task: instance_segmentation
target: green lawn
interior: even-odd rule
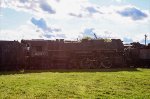
[[[44,71],[12,72],[7,72],[0,73],[0,99],[2,98],[11,99],[9,98],[16,99],[34,99],[32,98],[44,99],[48,98],[49,99],[58,98],[56,99],[73,98],[81,98],[88,99],[99,98],[110,99],[117,98],[132,99],[150,99],[150,69],[143,69],[137,68],[139,69],[113,69],[109,70],[105,69],[101,70],[75,70],[77,71],[71,70],[62,70]]]

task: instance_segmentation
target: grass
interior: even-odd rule
[[[143,69],[140,68],[136,69],[113,69],[109,70],[105,69],[101,70],[60,70],[43,71],[13,72],[4,72],[0,73],[0,99],[2,98],[9,99],[31,99],[35,98],[42,99],[51,99],[55,98],[60,99],[69,98],[67,99],[78,98],[91,99],[95,98],[114,99],[112,98],[131,99],[150,99],[150,69]]]

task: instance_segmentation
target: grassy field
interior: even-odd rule
[[[150,99],[150,69],[143,69],[137,68],[139,69],[113,69],[109,70],[105,69],[101,70],[69,70],[68,71],[62,70],[44,71],[12,72],[7,72],[0,73],[0,99],[3,98],[10,99],[34,99],[32,98],[44,99],[48,98],[49,99],[58,98],[56,99],[61,99],[68,98],[66,99],[79,98],[89,99],[98,98],[111,99],[116,98],[114,99],[119,98],[132,99]]]

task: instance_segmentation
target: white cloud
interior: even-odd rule
[[[0,33],[0,39],[3,40],[14,40],[29,39],[35,39],[36,38],[40,39],[40,35],[43,35],[40,33],[36,32],[36,27],[34,27],[34,26],[30,24],[25,24],[27,25],[23,25],[14,30],[1,30]]]
[[[47,1],[50,1],[48,0],[2,0],[1,3],[1,7],[6,8],[10,8],[14,9],[18,11],[24,11],[32,14],[36,16],[41,16],[39,17],[44,16],[42,17],[47,16],[50,14],[55,14],[55,9],[53,9],[53,7],[51,5],[52,2],[57,2],[54,0],[49,0],[51,1],[50,5]]]
[[[124,0],[112,0],[118,2],[122,2]]]
[[[38,19],[43,18],[46,20],[47,25],[61,28],[62,31],[56,32],[53,33],[51,39],[65,37],[65,39],[74,39],[83,37],[83,36],[82,32],[87,28],[94,28],[94,32],[100,37],[104,37],[119,38],[123,39],[125,37],[131,38],[135,41],[142,39],[144,34],[150,32],[149,25],[150,27],[150,12],[147,10],[142,10],[132,5],[124,5],[120,6],[116,5],[106,6],[100,6],[96,4],[91,3],[87,0],[2,0],[1,3],[1,7],[6,7],[14,9],[18,11],[24,11],[28,12]],[[39,38],[50,39],[43,36],[44,32],[43,30],[37,27],[32,24],[24,24],[26,25],[19,26],[19,28],[15,30],[6,30],[8,31],[3,30],[1,31],[0,38],[7,39],[14,38],[17,39],[23,38],[26,39]],[[117,11],[121,11],[125,9],[126,8],[130,8],[133,7],[147,14],[148,16],[149,17],[142,19],[144,20],[134,20],[133,21],[131,17],[124,17],[118,14]],[[122,2],[124,0],[114,0],[118,2]],[[47,6],[42,7],[43,2]],[[52,24],[51,20],[55,20],[54,24]],[[7,37],[5,34],[8,34],[8,38]]]
[[[43,28],[38,27],[32,23],[31,23],[30,19],[25,25],[22,25],[17,28],[13,30],[0,30],[0,40],[18,40],[20,41],[22,39],[47,39],[51,40],[49,39],[63,39],[61,38],[69,40],[75,40],[79,37],[82,37],[81,33],[77,30],[71,31],[73,30],[69,31],[67,29],[63,29],[63,30],[58,32],[56,31],[50,32],[52,31],[48,32],[44,32],[46,31],[42,29]],[[56,25],[52,25],[52,29],[56,29],[54,28],[58,26]],[[46,25],[49,26],[49,24]]]
[[[0,13],[0,17],[3,17],[2,13],[1,15]]]
[[[89,2],[87,1],[89,0],[59,0],[61,1],[55,0],[2,0],[1,2],[1,4],[2,2],[1,7],[6,8],[10,8],[14,9],[18,11],[23,11],[28,12],[36,16],[37,17],[47,17],[60,19],[60,18],[64,19],[62,18],[69,18],[69,13],[73,13],[78,15],[78,14],[82,13],[83,16],[86,17],[90,16],[90,14],[93,14],[97,12],[98,13],[100,13],[99,10],[96,5]]]
[[[25,11],[30,13],[36,16],[37,17],[61,19],[70,19],[70,16],[75,16],[79,18],[83,17],[84,18],[99,18],[99,19],[103,18],[107,18],[111,20],[113,19],[113,20],[117,19],[120,21],[119,19],[123,20],[126,19],[127,21],[130,20],[131,22],[130,18],[125,18],[121,16],[117,13],[116,12],[116,11],[120,11],[126,8],[130,8],[133,7],[137,9],[139,9],[138,8],[132,5],[125,5],[119,6],[115,5],[107,6],[100,6],[96,4],[91,3],[87,0],[51,0],[2,0],[1,3],[2,6],[0,7],[6,7],[15,9],[19,11]],[[123,0],[113,0],[116,1],[120,2]],[[149,14],[150,12],[142,11],[145,12],[147,13],[145,14]]]

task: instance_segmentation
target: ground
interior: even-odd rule
[[[41,99],[52,98],[62,99],[67,98],[85,98],[83,99],[104,98],[111,99],[115,98],[124,99],[124,98],[129,99],[150,99],[150,69],[132,68],[129,69],[113,69],[91,70],[62,70],[40,71],[30,71],[8,72],[1,72],[0,75],[0,99],[2,98],[11,99],[17,99],[15,98],[22,99],[30,99],[37,98]]]

